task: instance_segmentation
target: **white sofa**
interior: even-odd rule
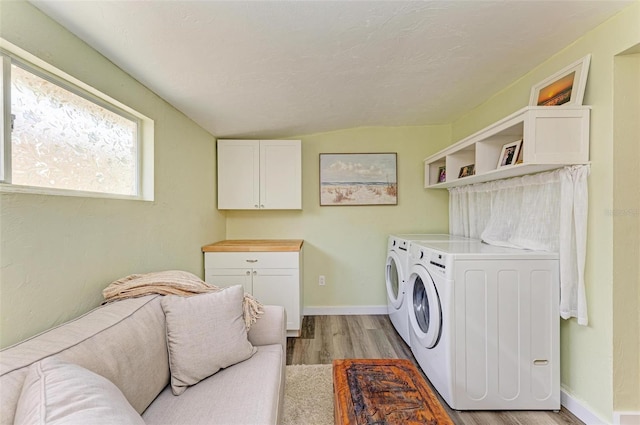
[[[105,378],[118,388],[128,403],[147,424],[280,424],[283,403],[286,342],[286,320],[284,308],[276,306],[264,306],[264,314],[248,331],[248,340],[258,350],[248,359],[223,369],[194,385],[178,396],[172,395],[165,316],[161,303],[162,295],[151,295],[128,299],[101,306],[76,319],[0,351],[0,425],[13,424],[19,399],[31,365],[58,360],[81,367]]]

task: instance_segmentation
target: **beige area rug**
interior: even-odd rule
[[[286,365],[286,374],[283,425],[334,425],[332,364],[324,365]]]

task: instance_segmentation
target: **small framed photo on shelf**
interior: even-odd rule
[[[520,149],[522,144],[522,139],[516,141],[505,144],[502,149],[497,166],[497,168],[505,167],[515,165],[517,160],[519,156]]]
[[[588,55],[577,61],[549,77],[532,87],[530,97],[529,106],[549,106],[570,105],[577,106],[582,105],[584,97],[591,55]]]
[[[446,180],[446,168],[445,166],[441,166],[438,170],[438,177],[437,182],[440,183],[445,182]]]
[[[461,167],[459,173],[458,178],[461,178],[471,176],[475,174],[475,164],[472,164]]]
[[[515,163],[516,165],[519,164],[523,163],[524,142],[524,139],[520,145],[519,151],[517,157],[517,159]]]

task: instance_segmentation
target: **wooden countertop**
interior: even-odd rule
[[[301,250],[304,241],[300,239],[278,239],[252,240],[246,239],[248,240],[226,240],[203,246],[202,249],[203,252],[297,252]]]

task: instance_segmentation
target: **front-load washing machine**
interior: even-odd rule
[[[439,241],[443,242],[454,241],[464,241],[468,240],[467,238],[445,234],[397,234],[388,236],[388,247],[386,263],[386,287],[388,299],[388,313],[391,321],[397,332],[407,344],[410,344],[409,331],[409,312],[408,303],[406,300],[406,289],[409,273],[409,249],[412,241],[416,240],[429,241]]]
[[[461,410],[558,410],[560,405],[559,332],[559,270],[557,254],[490,246],[475,239],[462,243],[413,241],[410,248],[410,270],[407,287],[410,309],[409,317],[411,350],[426,376],[451,408]]]

